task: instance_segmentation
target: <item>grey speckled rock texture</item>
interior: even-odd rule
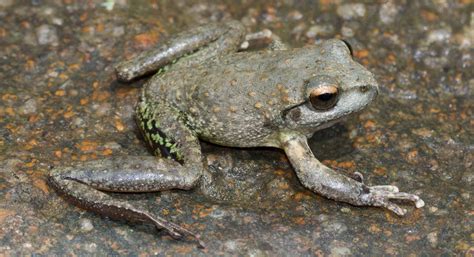
[[[94,1],[87,4],[66,1],[0,1],[0,200],[0,255],[174,255],[215,256],[234,255],[281,256],[414,255],[473,255],[473,150],[474,22],[474,5],[469,1],[386,1],[375,2],[317,1],[162,1]],[[311,45],[328,38],[342,38],[351,45],[355,59],[374,73],[380,85],[378,99],[363,112],[331,128],[319,132],[309,141],[313,152],[325,164],[343,173],[361,172],[368,184],[391,184],[420,195],[427,205],[419,210],[407,205],[408,215],[402,218],[377,208],[356,207],[326,199],[310,192],[300,184],[283,152],[267,148],[245,149],[228,148],[202,143],[204,158],[217,185],[205,193],[175,190],[148,194],[112,194],[117,198],[130,201],[200,234],[208,247],[200,250],[189,240],[178,241],[149,225],[111,220],[77,208],[58,196],[45,181],[50,168],[77,162],[116,156],[150,155],[133,119],[133,111],[143,80],[138,80],[130,85],[117,82],[112,67],[119,61],[156,46],[174,34],[189,26],[236,18],[244,23],[249,32],[270,29],[293,47]]]

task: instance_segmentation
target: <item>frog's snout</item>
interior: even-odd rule
[[[358,87],[358,89],[361,93],[366,94],[372,94],[372,97],[375,98],[377,97],[379,89],[377,84],[366,84]]]
[[[364,84],[357,87],[357,89],[367,103],[374,101],[378,94],[378,86],[379,85],[370,83],[368,84]]]

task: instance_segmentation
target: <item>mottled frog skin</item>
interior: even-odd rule
[[[348,46],[341,40],[329,40],[320,44],[297,49],[289,49],[274,37],[268,48],[260,51],[239,51],[245,35],[243,26],[239,22],[231,21],[220,24],[210,24],[180,33],[158,48],[141,54],[131,60],[116,65],[118,80],[129,81],[146,74],[156,73],[144,86],[136,111],[138,125],[144,137],[158,158],[153,156],[122,157],[88,162],[77,167],[55,168],[50,175],[52,185],[77,204],[96,212],[122,219],[147,221],[167,230],[173,237],[193,236],[203,245],[198,235],[128,202],[112,198],[104,192],[148,192],[172,189],[190,189],[198,185],[209,185],[206,167],[203,163],[199,139],[226,146],[237,147],[276,147],[284,150],[302,184],[309,189],[329,198],[359,206],[377,206],[384,207],[399,215],[404,215],[407,211],[390,201],[395,199],[414,202],[418,208],[425,204],[417,195],[399,192],[396,186],[368,186],[363,183],[361,175],[349,178],[327,167],[315,158],[306,141],[316,131],[330,126],[341,119],[366,107],[377,95],[378,86],[372,74],[352,59]]]

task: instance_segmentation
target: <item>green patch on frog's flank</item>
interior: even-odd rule
[[[152,111],[160,108],[155,108],[147,103],[143,101],[138,105],[137,118],[137,122],[140,128],[145,139],[148,143],[152,150],[155,155],[164,157],[175,160],[179,162],[183,162],[183,155],[178,146],[179,145],[166,135],[160,128],[160,124],[158,120],[156,120],[157,115]]]

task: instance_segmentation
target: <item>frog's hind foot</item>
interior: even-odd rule
[[[391,211],[400,216],[406,215],[407,210],[400,207],[396,204],[390,201],[393,200],[409,201],[414,203],[416,208],[420,208],[425,205],[424,201],[418,196],[414,194],[399,192],[399,190],[396,186],[388,185],[382,185],[378,186],[365,187],[369,191],[360,195],[361,205],[368,205],[372,206],[383,207]]]

